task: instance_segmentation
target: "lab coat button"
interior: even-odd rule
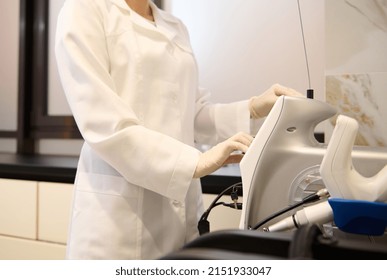
[[[172,201],[173,206],[177,207],[181,207],[181,203],[179,201],[175,200]]]
[[[139,113],[138,116],[138,118],[141,124],[145,123],[144,122],[144,114],[143,113]]]
[[[174,46],[172,44],[168,44],[167,49],[167,51],[171,54],[175,53],[174,52]]]

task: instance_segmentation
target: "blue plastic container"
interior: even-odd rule
[[[351,200],[335,198],[330,198],[328,201],[333,210],[334,217],[334,221],[337,227],[344,232],[367,235],[379,236],[384,234],[387,223],[387,203],[365,201],[359,200]]]

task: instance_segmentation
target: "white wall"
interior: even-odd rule
[[[189,30],[193,47],[199,64],[200,71],[201,85],[213,92],[213,101],[220,102],[226,102],[244,99],[262,92],[272,84],[277,82],[294,88],[303,93],[308,89],[308,82],[297,1],[271,0],[226,0],[194,0],[166,0],[165,5],[167,10],[183,20]],[[301,0],[300,3],[311,76],[311,85],[315,90],[316,98],[324,100],[325,73],[324,0],[317,0],[311,1]]]
[[[326,71],[327,75],[339,75],[345,73],[362,73],[387,72],[387,2],[375,0],[326,0],[326,16],[327,20],[326,29]]]

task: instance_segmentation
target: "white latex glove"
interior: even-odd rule
[[[235,163],[239,163],[244,155],[240,153],[238,154],[233,154],[233,152],[238,151],[245,153],[253,140],[252,136],[246,133],[241,132],[236,134],[230,138],[218,144],[209,150],[201,154],[193,177],[198,178],[208,175],[212,173],[221,167],[226,164]]]
[[[261,95],[250,98],[249,104],[250,116],[255,119],[266,117],[279,97],[283,95],[287,96],[291,96],[302,97],[303,95],[293,89],[282,86],[278,84],[272,86]]]

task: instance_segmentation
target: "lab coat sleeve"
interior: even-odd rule
[[[109,58],[106,46],[102,13],[93,1],[87,0],[67,0],[59,15],[56,40],[56,55],[59,72],[67,99],[80,131],[84,139],[100,157],[120,173],[128,182],[148,189],[166,197],[180,201],[184,200],[193,176],[200,153],[197,149],[176,140],[168,136],[146,128],[142,126],[134,112],[120,97],[116,92],[114,83],[109,74]]]
[[[253,134],[256,132],[256,122],[250,119],[250,115],[248,107],[248,100],[239,101],[226,104],[213,104],[209,101],[210,93],[204,89],[198,89],[197,108],[195,122],[195,139],[197,143],[204,144],[213,145],[227,139],[240,131]]]

